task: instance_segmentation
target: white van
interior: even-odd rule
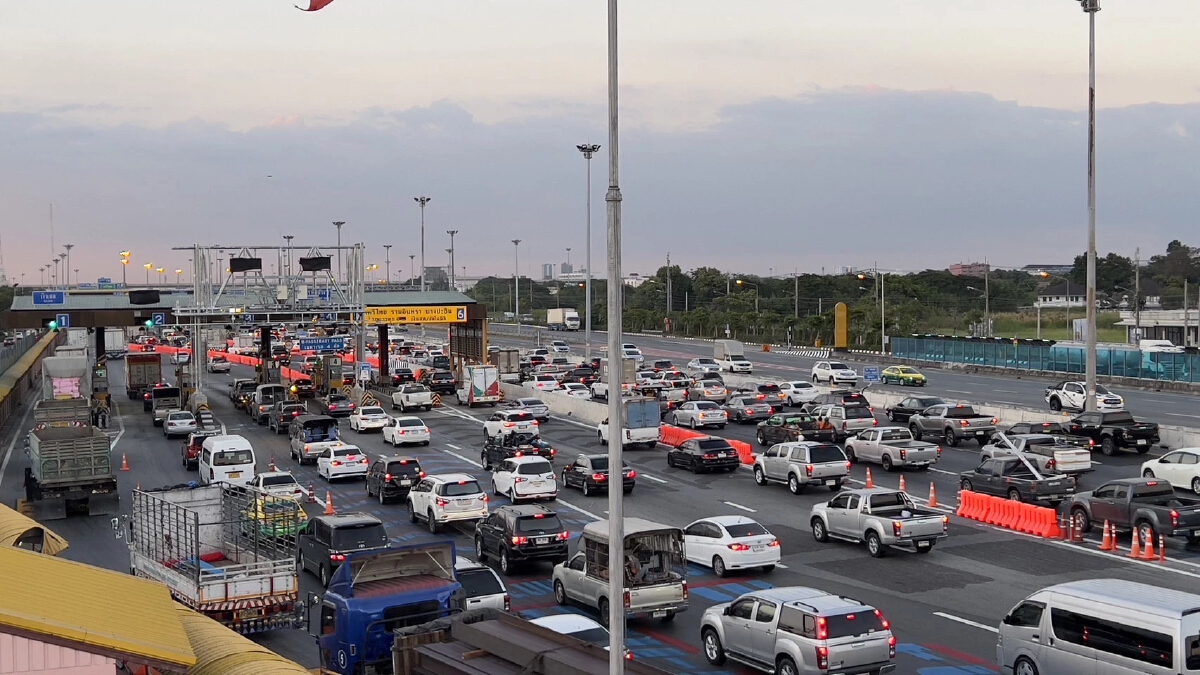
[[[253,449],[249,441],[240,435],[220,435],[206,438],[203,443],[198,462],[200,484],[226,483],[240,485],[248,485],[255,475],[256,460]]]
[[[1075,673],[1095,673],[1100,675],[1175,675],[1200,672],[1200,595],[1117,579],[1092,579],[1054,585],[1034,593],[1011,610],[998,628],[997,658],[1001,675],[1051,675]]]

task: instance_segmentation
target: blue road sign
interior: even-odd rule
[[[80,283],[76,285],[78,289],[87,289],[89,290],[97,288],[97,285],[92,283]]]
[[[344,339],[340,337],[323,337],[321,338],[302,338],[299,342],[301,351],[315,351],[319,352],[326,351],[335,351],[344,347]]]
[[[154,326],[163,326],[166,324],[166,320],[165,313],[152,313],[152,322]]]
[[[111,284],[113,279],[105,277],[101,277],[97,279],[97,284]]]
[[[32,296],[34,305],[60,305],[65,303],[65,291],[35,291]]]
[[[56,318],[55,320],[59,328],[70,328],[70,318],[69,314],[63,314],[56,314]]]
[[[331,297],[331,289],[327,288],[318,289],[317,297],[321,300],[329,301]]]
[[[358,364],[358,380],[363,381],[369,381],[371,378],[371,367],[369,363],[362,362]]]
[[[876,366],[869,366],[864,368],[864,373],[863,378],[865,382],[880,382],[880,369]]]

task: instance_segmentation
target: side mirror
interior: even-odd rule
[[[1159,463],[1168,463],[1166,458],[1164,457],[1159,459]]]
[[[731,606],[725,606],[727,607],[723,608],[722,613],[725,616],[729,616],[731,613]]]

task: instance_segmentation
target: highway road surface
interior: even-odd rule
[[[793,497],[783,486],[757,487],[748,471],[701,475],[666,467],[662,449],[630,452],[625,456],[638,472],[638,486],[626,501],[627,515],[683,526],[699,517],[722,514],[747,515],[757,519],[781,540],[784,564],[771,573],[735,573],[723,579],[694,564],[690,570],[691,608],[671,623],[633,622],[628,642],[638,658],[679,673],[746,673],[735,666],[710,667],[699,651],[698,626],[704,608],[763,586],[809,585],[856,598],[882,609],[900,640],[897,672],[925,675],[975,675],[995,672],[995,627],[1007,611],[1029,593],[1056,582],[1106,576],[1192,591],[1200,579],[1200,552],[1172,543],[1167,565],[1137,562],[1096,551],[1094,541],[1079,545],[1039,540],[952,517],[950,535],[927,557],[898,552],[873,560],[863,547],[842,543],[817,544],[807,527],[810,507],[831,494],[822,488]],[[422,527],[409,524],[405,505],[368,501],[361,480],[328,485],[315,477],[315,466],[298,467],[288,457],[286,436],[277,436],[234,410],[226,395],[230,378],[251,376],[250,368],[235,366],[231,376],[210,376],[206,391],[217,415],[233,433],[245,435],[255,446],[260,470],[266,470],[272,458],[306,485],[313,480],[322,499],[328,489],[339,512],[367,511],[384,520],[394,542],[412,543],[430,537]],[[116,456],[127,455],[132,471],[120,474],[124,505],[135,484],[148,488],[185,482],[196,477],[180,465],[180,440],[167,441],[138,406],[119,399],[113,429]],[[491,480],[479,466],[482,421],[491,411],[445,407],[421,414],[433,432],[433,444],[401,451],[419,458],[429,472],[468,471],[488,486]],[[129,566],[125,543],[115,539],[106,518],[74,517],[48,524],[72,543],[64,556],[126,573]],[[506,579],[515,610],[529,616],[583,609],[557,607],[549,584],[550,566],[542,563]],[[935,471],[907,473],[909,492],[923,499],[934,482],[942,502],[954,508],[957,472],[973,466],[977,451],[969,446],[947,451]],[[541,432],[559,450],[555,464],[558,471],[580,452],[602,452],[593,428],[554,417]],[[0,498],[10,505],[21,493],[21,475],[27,463],[19,439],[29,427],[28,417],[4,429]],[[605,514],[606,498],[564,490],[556,508],[573,532]],[[308,667],[317,666],[314,640],[301,631],[289,630],[255,637],[259,642]],[[1109,458],[1083,484],[1129,473],[1141,458],[1132,455]],[[374,456],[394,454],[377,433],[358,436],[346,429],[347,438]],[[717,435],[752,441],[752,427],[729,426]],[[459,550],[471,554],[471,539],[463,533],[451,533]],[[874,471],[876,483],[895,487],[899,475]],[[123,378],[123,363],[110,360],[113,383]],[[320,591],[312,575],[303,575],[304,593]],[[861,481],[865,469],[855,465],[853,476]],[[634,339],[658,354],[646,339]]]

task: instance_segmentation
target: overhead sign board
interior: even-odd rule
[[[343,348],[345,344],[345,339],[341,337],[324,337],[320,338],[303,338],[299,340],[301,351],[315,351],[319,352],[328,351],[336,351]]]
[[[454,323],[465,323],[467,319],[467,307],[463,305],[446,305],[442,306],[404,306],[366,307],[366,323],[370,325],[389,324],[412,324],[433,323],[437,324]]]
[[[152,324],[155,326],[164,326],[166,322],[166,317],[165,313],[152,313]]]
[[[91,290],[97,288],[97,284],[87,283],[79,283],[76,288],[83,290]]]
[[[108,284],[112,283],[112,279],[110,278],[104,277],[100,277],[97,281],[98,284]]]
[[[65,291],[35,291],[32,295],[34,305],[61,305],[65,303]]]
[[[116,290],[119,285],[109,282],[107,283],[99,283],[99,290]]]

